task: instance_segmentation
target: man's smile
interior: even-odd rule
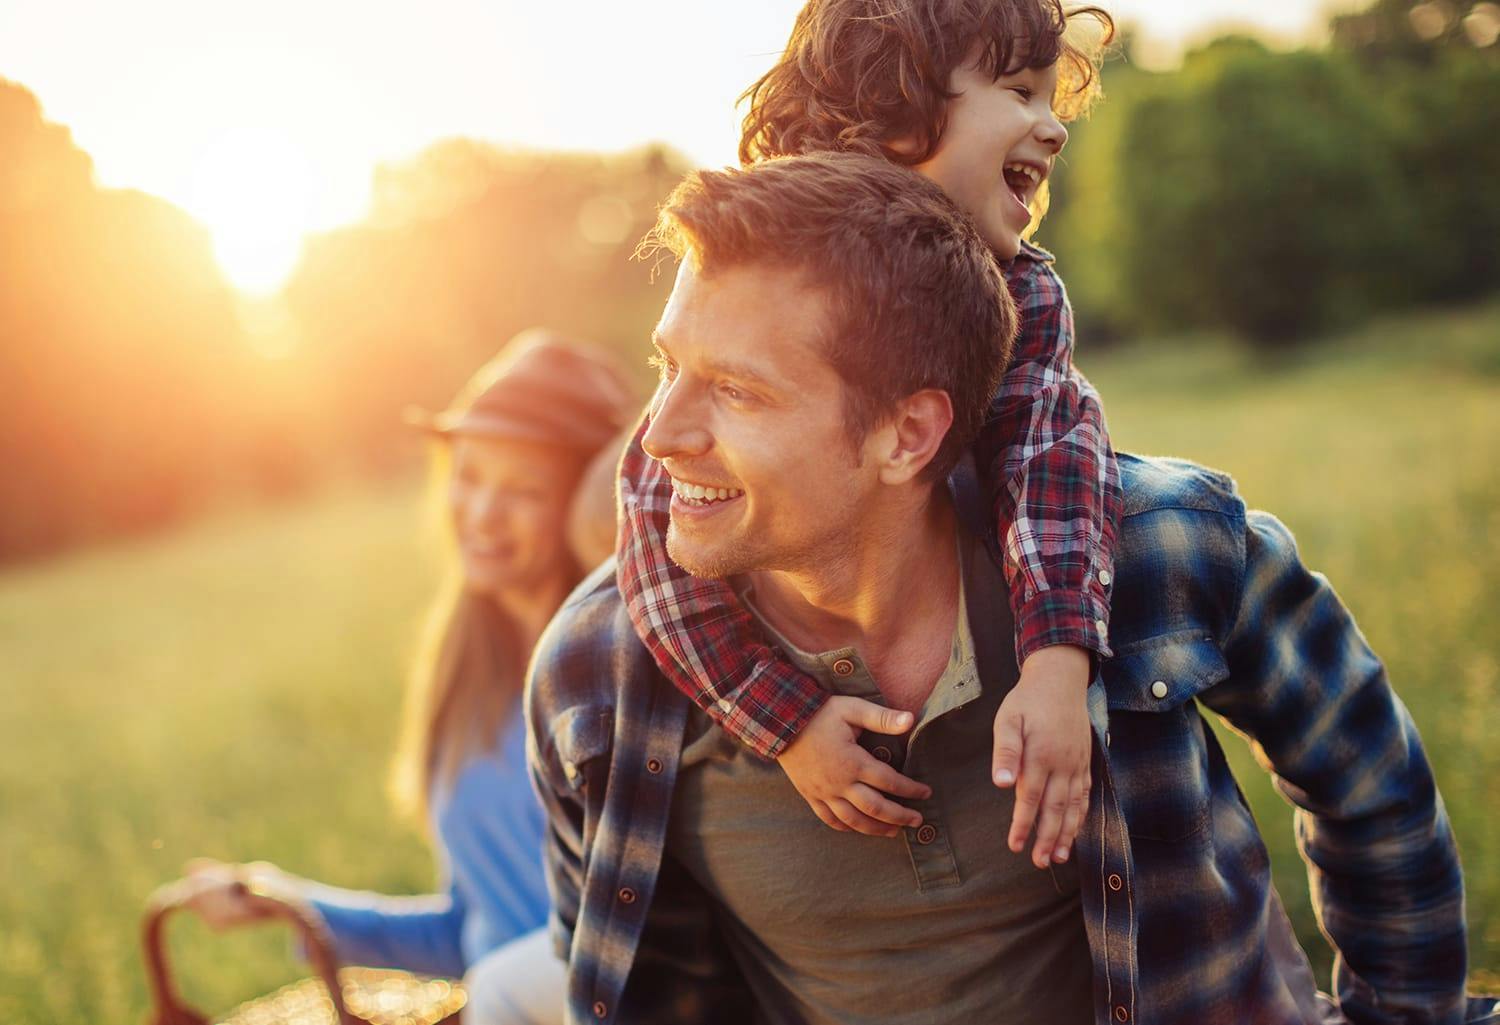
[[[680,503],[691,508],[703,508],[720,505],[737,500],[744,495],[743,489],[695,483],[672,477],[674,504]]]

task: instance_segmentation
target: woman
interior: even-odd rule
[[[213,926],[223,928],[265,917],[255,893],[301,902],[325,922],[341,962],[465,978],[471,996],[464,1021],[476,1025],[561,1021],[564,967],[553,955],[544,927],[548,905],[540,855],[544,820],[527,778],[520,699],[526,661],[543,628],[587,567],[608,556],[613,536],[612,479],[620,432],[638,411],[620,370],[602,354],[538,330],[520,336],[470,381],[449,410],[420,422],[442,442],[456,567],[435,609],[430,654],[419,663],[410,688],[397,774],[398,790],[426,814],[448,882],[446,892],[425,897],[390,897],[342,890],[296,877],[264,862],[242,867],[200,860],[188,868],[202,885],[192,904]]]

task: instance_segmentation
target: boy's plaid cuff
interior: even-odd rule
[[[708,694],[700,692],[700,700],[707,699],[703,709],[713,720],[757,755],[768,760],[775,760],[791,743],[830,696],[814,679],[784,661],[769,658],[756,663],[735,693],[716,701]]]
[[[1023,664],[1031,654],[1043,648],[1061,645],[1076,646],[1092,652],[1099,658],[1108,658],[1113,654],[1108,642],[1108,605],[1102,593],[1051,589],[1039,592],[1016,609],[1016,647],[1018,664]]]

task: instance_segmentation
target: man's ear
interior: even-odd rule
[[[893,485],[903,484],[916,478],[936,455],[953,422],[953,409],[949,395],[941,389],[923,389],[903,399],[898,405],[891,419],[871,435],[878,447],[872,454],[877,459],[882,483]]]

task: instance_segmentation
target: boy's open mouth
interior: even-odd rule
[[[1003,168],[1003,177],[1011,192],[1022,205],[1029,208],[1030,204],[1046,175],[1046,170],[1034,164],[1019,161],[1007,163]]]

